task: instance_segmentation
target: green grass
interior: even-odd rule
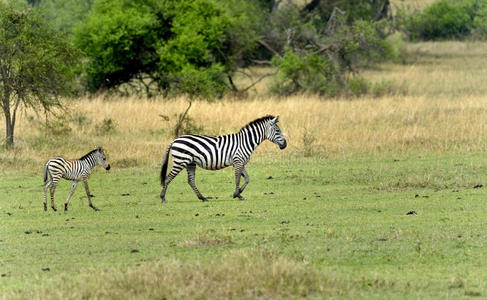
[[[325,159],[284,157],[278,161],[257,156],[247,168],[251,181],[244,193],[246,201],[231,199],[234,184],[232,168],[214,172],[197,169],[197,185],[204,195],[216,197],[206,204],[198,201],[182,172],[170,185],[167,195],[168,203],[160,204],[157,168],[133,168],[105,171],[99,167],[89,181],[95,205],[102,210],[96,213],[88,207],[83,187],[79,186],[71,201],[70,212],[42,211],[41,170],[30,173],[3,172],[0,186],[0,294],[7,298],[80,298],[84,297],[131,298],[302,298],[342,297],[351,298],[439,298],[487,295],[485,248],[487,237],[485,233],[486,219],[485,188],[473,188],[485,182],[487,159],[481,154],[441,154]],[[61,209],[71,184],[64,180],[56,191],[56,205]]]

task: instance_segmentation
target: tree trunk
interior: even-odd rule
[[[11,118],[10,111],[6,110],[4,110],[5,117],[6,123],[6,133],[5,144],[7,148],[11,148],[13,146],[14,142],[14,125]]]

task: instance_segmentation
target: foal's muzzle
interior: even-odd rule
[[[287,147],[287,143],[284,139],[284,142],[281,144],[279,144],[279,148],[282,150],[286,148]]]
[[[110,169],[111,168],[109,164],[106,168],[107,171],[110,170]]]

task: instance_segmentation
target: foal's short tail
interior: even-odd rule
[[[162,185],[164,186],[165,182],[168,165],[169,159],[169,155],[172,145],[172,143],[168,148],[166,152],[166,153],[163,164],[161,170],[160,176],[161,184]]]
[[[48,168],[49,162],[47,162],[44,167],[44,183],[46,183],[48,179]]]

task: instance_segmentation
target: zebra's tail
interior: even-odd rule
[[[44,183],[46,183],[48,179],[48,170],[49,162],[47,162],[44,167]]]
[[[166,153],[163,164],[162,165],[161,171],[160,175],[161,185],[164,186],[165,182],[168,165],[169,159],[169,155],[172,145],[172,143],[168,148],[166,152]]]

